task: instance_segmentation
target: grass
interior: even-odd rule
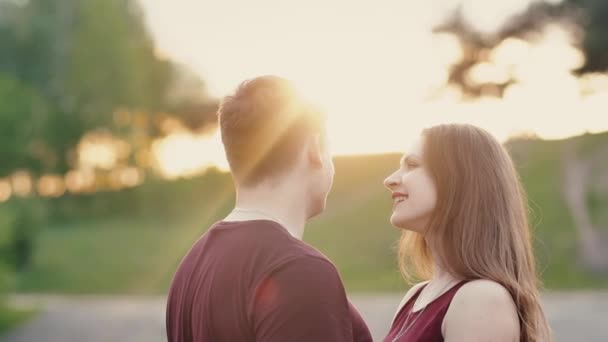
[[[519,172],[528,194],[531,213],[530,218],[531,226],[534,232],[536,252],[543,280],[547,287],[567,289],[576,288],[603,287],[608,286],[608,279],[591,275],[586,272],[577,261],[577,234],[571,217],[562,194],[562,168],[560,156],[564,142],[557,141],[549,142],[531,142],[527,147],[528,159],[519,162]],[[608,208],[607,202],[604,208]]]
[[[153,216],[143,219],[138,216],[107,219],[79,219],[68,224],[46,227],[41,233],[30,270],[20,275],[19,291],[32,292],[103,293],[164,293],[181,258],[191,245],[211,223],[223,217],[231,207],[233,194],[228,182],[223,182],[224,186],[203,186],[199,181],[198,195],[188,199],[190,215],[181,215],[179,219],[158,219]],[[327,212],[309,224],[304,238],[332,259],[339,268],[348,290],[353,292],[398,291],[406,287],[397,271],[395,245],[400,233],[388,223],[391,205],[388,193],[382,186],[382,181],[398,164],[399,155],[344,157],[336,159],[336,182],[329,200]],[[545,287],[556,289],[602,288],[608,286],[608,279],[586,273],[577,261],[576,232],[561,193],[561,153],[564,142],[556,141],[549,142],[533,140],[514,142],[509,145],[515,158],[530,199],[531,221],[535,236],[535,245]],[[607,211],[608,205],[607,197],[598,195],[594,201],[594,211]],[[608,143],[608,134],[590,136],[593,144]]]
[[[0,335],[14,328],[28,320],[32,316],[36,313],[32,310],[20,310],[8,307],[0,307]]]

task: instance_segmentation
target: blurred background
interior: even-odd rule
[[[234,193],[215,122],[218,101],[244,79],[272,73],[292,79],[311,100],[327,111],[330,137],[336,164],[336,179],[327,212],[310,223],[304,239],[334,260],[354,301],[362,311],[378,341],[385,335],[393,313],[407,286],[397,271],[395,244],[400,233],[388,223],[392,202],[381,181],[397,167],[400,155],[427,125],[448,122],[467,122],[486,128],[504,142],[515,160],[530,198],[530,213],[547,311],[559,341],[607,341],[608,329],[602,319],[608,317],[608,31],[608,0],[551,0],[311,1],[83,0],[0,0],[0,338],[5,341],[164,341],[164,296],[180,259],[210,224],[222,218],[232,208]]]

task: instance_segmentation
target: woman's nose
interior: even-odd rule
[[[384,186],[390,189],[391,189],[398,185],[398,178],[394,175],[396,174],[392,174],[384,180]]]

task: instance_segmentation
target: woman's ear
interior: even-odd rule
[[[320,135],[314,135],[309,141],[307,145],[307,158],[311,165],[316,168],[321,168],[323,164],[322,152],[322,148],[320,139]]]

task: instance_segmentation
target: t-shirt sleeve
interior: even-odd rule
[[[311,257],[301,257],[287,263],[264,278],[256,288],[252,311],[252,319],[256,340],[262,342],[279,342],[289,341],[296,342],[305,341],[332,342],[353,341],[352,324],[349,311],[349,305],[343,285],[336,269],[330,262],[319,258]]]

